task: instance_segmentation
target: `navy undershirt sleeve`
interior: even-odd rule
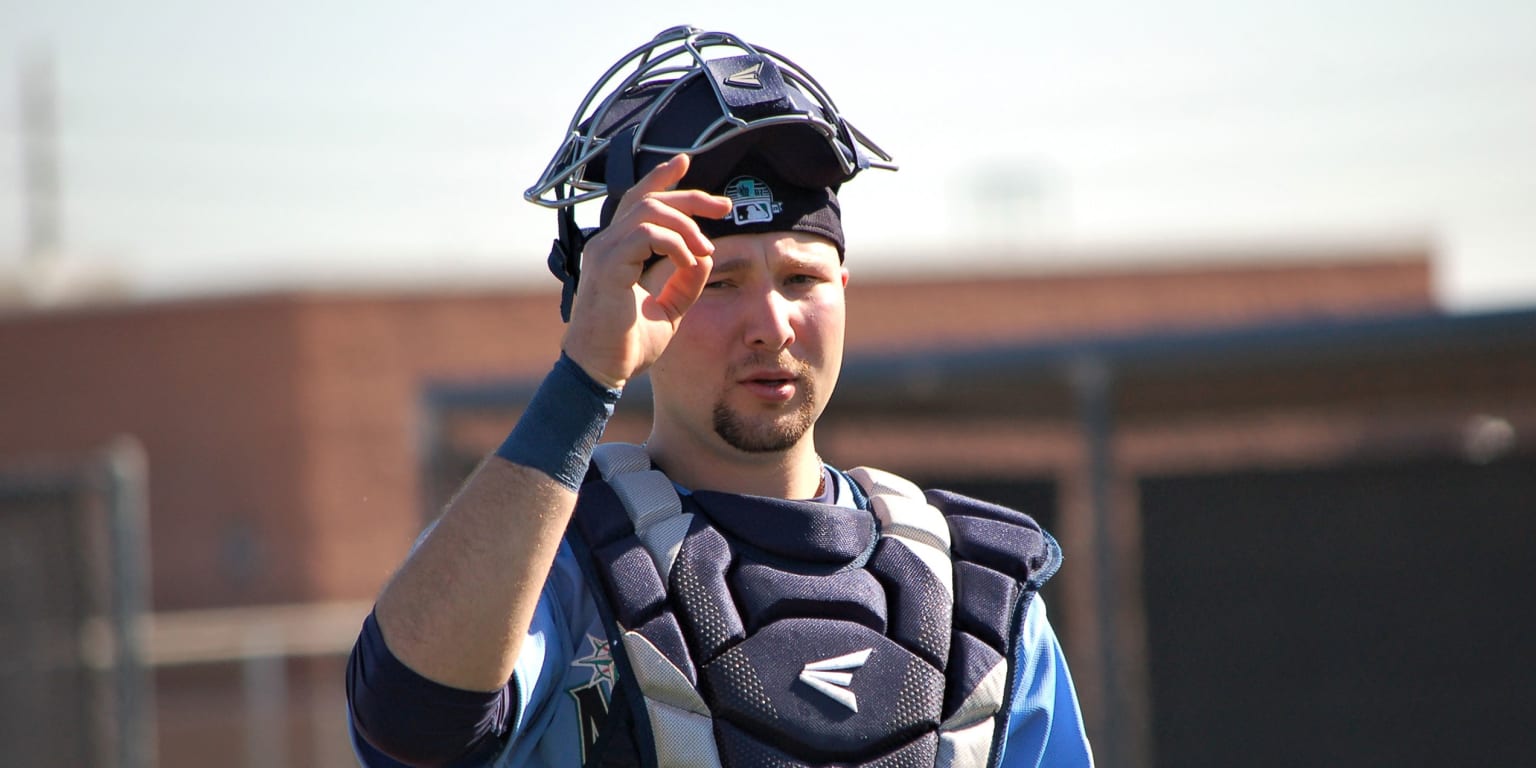
[[[517,700],[511,683],[494,692],[469,691],[446,686],[423,677],[396,658],[386,645],[373,614],[369,614],[348,662],[347,691],[353,726],[360,737],[360,752],[370,746],[386,757],[409,765],[446,766],[481,758],[499,749]],[[368,764],[372,768],[393,764],[370,759]]]

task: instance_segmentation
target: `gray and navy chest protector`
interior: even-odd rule
[[[848,473],[868,496],[867,510],[712,492],[682,496],[636,445],[601,445],[581,494],[571,533],[609,627],[620,679],[600,741],[588,753],[588,765],[783,767],[814,765],[973,768],[994,764],[1004,732],[1023,619],[1036,591],[1061,563],[1054,539],[1019,512],[940,491],[924,494],[910,482],[887,473],[859,468]]]

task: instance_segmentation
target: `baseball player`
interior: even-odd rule
[[[558,152],[527,197],[557,210],[560,227],[549,265],[565,286],[563,351],[504,444],[477,468],[381,593],[349,660],[348,691],[354,745],[364,765],[644,766],[1085,766],[1093,764],[1067,666],[1037,591],[1061,563],[1056,541],[1020,512],[914,484],[878,469],[834,469],[818,457],[814,428],[838,380],[844,346],[846,269],[838,189],[864,169],[896,169],[888,155],[845,120],[818,82],[787,58],[726,33],[680,27],[665,31],[615,64],[584,99]],[[625,386],[646,371],[651,381],[654,426],[644,445],[597,444]],[[580,228],[572,210],[581,202],[602,199],[598,228]]]

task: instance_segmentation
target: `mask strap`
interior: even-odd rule
[[[606,189],[601,211],[600,226],[605,227],[610,224],[622,197],[636,183],[635,160],[633,153],[634,140],[638,125],[632,125],[623,129],[610,138],[607,147],[604,178]]]
[[[636,126],[631,126],[616,134],[609,140],[605,166],[605,181],[607,193],[603,202],[599,228],[583,229],[577,225],[573,205],[558,210],[558,235],[553,244],[547,262],[548,267],[553,275],[562,281],[561,316],[568,323],[580,277],[580,258],[586,242],[598,229],[610,223],[622,196],[635,183],[635,176],[632,149]]]

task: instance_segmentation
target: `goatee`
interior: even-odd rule
[[[798,367],[796,382],[800,403],[791,410],[774,414],[764,414],[758,419],[749,419],[726,404],[723,398],[717,401],[713,410],[713,426],[715,431],[728,445],[747,453],[766,453],[783,452],[799,443],[814,424],[817,401],[815,383],[804,365]]]

